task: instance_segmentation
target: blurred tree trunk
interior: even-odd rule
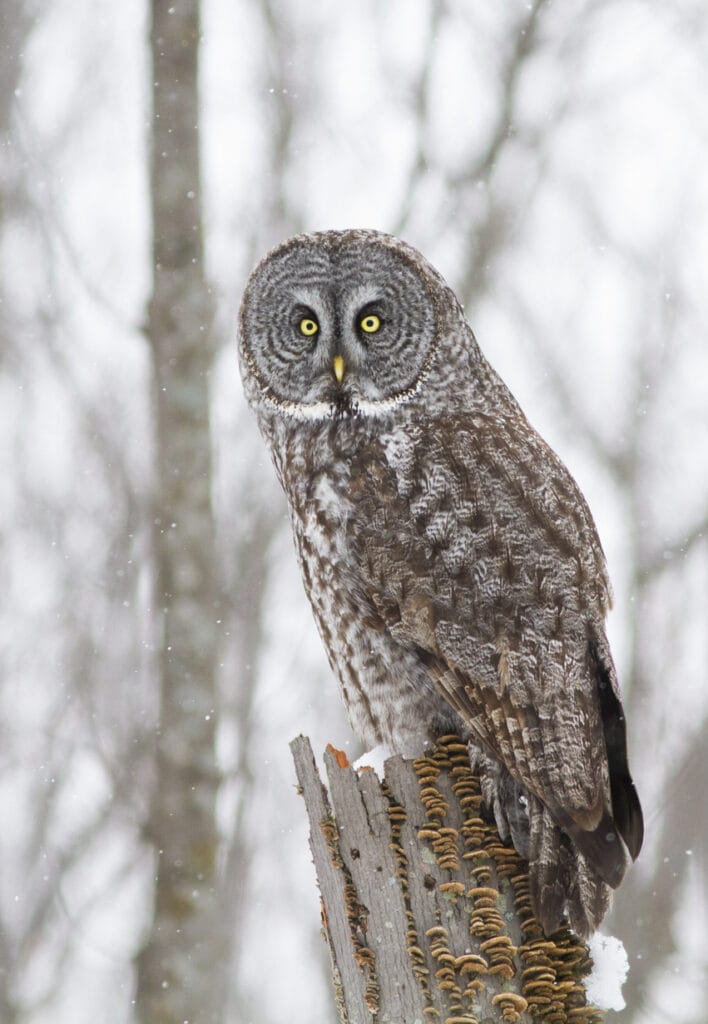
[[[22,59],[23,49],[31,29],[31,18],[23,0],[1,0],[0,5],[0,232],[11,214],[26,203],[25,178],[20,172],[12,132],[15,97],[22,75]],[[5,355],[11,332],[6,324],[8,315],[2,282],[0,278],[0,361]]]
[[[4,56],[0,63],[0,242],[9,210],[15,201],[13,184],[14,168],[11,129],[14,96],[21,77],[21,62],[18,56],[23,46],[25,21],[23,7],[18,3],[0,3],[0,38]],[[17,981],[16,966],[21,941],[17,941],[6,918],[3,907],[0,915],[0,1020],[12,1024],[18,1019],[21,1011],[16,995]],[[8,316],[2,276],[0,274],[0,369],[7,358],[10,331],[6,322]],[[0,536],[0,549],[4,554],[5,535]]]
[[[156,737],[154,786],[147,832],[155,851],[155,903],[153,924],[138,959],[137,1017],[144,1024],[197,1024],[221,1021],[224,987],[218,976],[228,959],[220,936],[216,870],[217,848],[216,799],[220,778],[215,757],[219,599],[216,581],[215,528],[211,504],[212,481],[209,398],[211,299],[204,275],[200,191],[198,76],[200,9],[198,0],[153,0],[151,34],[153,101],[151,133],[150,195],[153,232],[153,286],[147,324],[154,373],[155,477],[154,531],[156,655],[161,711]]]

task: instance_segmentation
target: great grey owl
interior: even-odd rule
[[[642,810],[628,769],[623,709],[604,624],[611,597],[605,559],[588,506],[569,472],[528,422],[513,396],[482,355],[457,299],[440,274],[415,249],[393,237],[375,231],[349,230],[295,236],[272,250],[252,272],[240,310],[239,349],[243,382],[288,500],[304,584],[355,731],[369,746],[385,743],[398,754],[417,755],[442,733],[457,732],[466,738],[500,831],[530,863],[532,905],[547,935],[566,919],[584,937],[596,929],[627,866],[642,847]]]

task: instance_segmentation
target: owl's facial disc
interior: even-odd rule
[[[240,353],[258,389],[251,397],[297,419],[344,418],[350,415],[378,415],[410,398],[421,386],[432,353],[436,331],[435,305],[420,271],[404,253],[365,233],[334,233],[297,237],[274,252],[253,272],[245,293],[241,312]]]

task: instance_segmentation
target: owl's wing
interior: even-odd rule
[[[625,854],[616,837],[619,831],[633,857],[641,847],[641,812],[627,766],[624,723],[614,668],[604,634],[604,619],[610,598],[604,558],[589,509],[565,467],[519,414],[507,418],[479,416],[434,422],[382,438],[358,454],[352,467],[352,493],[358,524],[353,533],[369,599],[396,642],[416,650],[446,700],[456,709],[480,744],[545,805],[609,885],[618,886],[625,869]]]

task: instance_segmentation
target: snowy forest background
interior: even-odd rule
[[[599,524],[617,594],[610,627],[630,720],[631,762],[648,820],[646,849],[621,890],[606,929],[624,939],[631,961],[625,1024],[701,1024],[706,1018],[708,701],[708,10],[703,0],[580,0],[495,3],[436,0],[308,4],[285,0],[140,0],[0,0],[0,553],[4,594],[0,624],[0,1020],[5,1024],[94,1024],[331,1022],[335,1019],[302,803],[296,795],[287,742],[298,732],[357,754],[298,579],[283,500],[241,394],[235,353],[235,316],[246,274],[266,247],[296,231],[361,225],[395,232],[423,250],[461,294],[481,346],[582,486]]]

